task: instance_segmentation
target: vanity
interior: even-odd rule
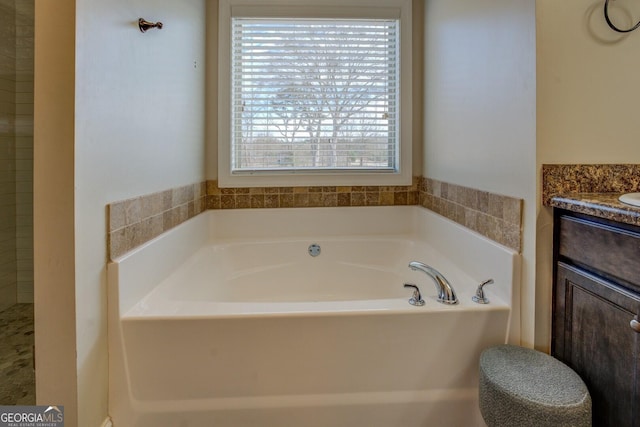
[[[579,374],[589,389],[593,403],[593,426],[640,426],[640,209],[620,203],[617,198],[620,194],[594,194],[553,196],[549,205],[554,207],[554,284],[553,288],[552,355],[567,364]]]

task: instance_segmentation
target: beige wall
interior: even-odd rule
[[[609,29],[604,20],[601,0],[537,0],[537,159],[538,183],[541,165],[547,163],[640,163],[640,125],[637,101],[640,97],[640,81],[637,76],[640,65],[640,30],[623,36]],[[545,326],[538,328],[537,342],[548,343],[550,337],[541,333],[550,327],[550,314],[552,271],[552,224],[551,209],[542,207],[537,197],[537,295],[539,311],[536,316]],[[617,0],[612,3],[611,16],[620,27],[629,27],[640,19],[640,3],[634,0]]]
[[[523,273],[521,294],[522,308],[522,345],[533,346],[535,331],[534,317],[535,303],[534,273],[535,259],[535,131],[535,4],[528,0],[482,0],[471,2],[463,0],[426,0],[425,16],[424,117],[424,154],[423,173],[427,177],[456,184],[524,199]]]
[[[55,325],[36,324],[36,333],[43,346],[37,349],[39,402],[61,402],[71,420],[69,426],[100,426],[108,412],[106,252],[106,205],[113,201],[204,180],[204,0],[171,1],[167,0],[61,0],[54,2],[36,2],[36,186],[36,321],[51,320]],[[164,22],[164,29],[143,34],[137,28],[138,17]],[[69,301],[57,306],[57,313],[43,299],[59,292]],[[55,349],[44,341],[64,338],[64,349]],[[64,372],[67,383],[56,392],[57,381]],[[50,148],[57,144],[61,151],[53,153]],[[52,371],[54,366],[62,371],[57,377]],[[57,252],[52,241],[59,237]],[[54,334],[45,338],[46,331]]]
[[[75,293],[74,150],[75,51],[75,0],[59,0],[55,2],[37,1],[35,8],[35,43],[34,160],[34,253],[36,376],[36,398],[38,404],[60,404],[65,406],[65,423],[77,427],[77,383],[76,364]]]
[[[638,101],[640,94],[638,71],[640,64],[640,30],[626,35],[620,35],[609,29],[604,21],[601,0],[537,0],[538,100],[538,158],[540,163],[638,163],[640,159],[640,122],[638,118]],[[616,11],[624,7],[635,20],[640,20],[640,3],[635,0],[615,0],[612,12],[613,17],[621,17]],[[617,20],[624,27],[631,26],[631,17]]]

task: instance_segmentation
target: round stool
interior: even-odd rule
[[[545,427],[574,427],[591,426],[591,400],[587,387],[581,379],[573,370],[553,357],[535,350],[509,345],[500,345],[483,350],[480,358],[479,385],[479,400],[481,414],[489,427]]]

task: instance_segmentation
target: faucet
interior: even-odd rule
[[[423,272],[433,279],[438,293],[438,301],[444,304],[456,304],[458,301],[454,290],[448,281],[443,275],[433,268],[423,263],[415,261],[409,262],[409,266],[413,271],[418,270]]]

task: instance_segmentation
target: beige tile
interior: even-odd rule
[[[177,225],[189,219],[188,212],[188,202],[186,203],[181,205],[174,209],[174,214],[177,215],[176,221],[176,225]]]
[[[494,217],[499,219],[503,219],[503,213],[504,209],[503,205],[503,201],[505,197],[497,194],[489,193],[488,210],[488,214]]]
[[[172,208],[173,206],[173,191],[171,190],[166,190],[161,193],[162,195],[162,211],[166,211]]]
[[[127,252],[125,236],[125,231],[124,227],[108,233],[108,247],[111,261]]]
[[[159,192],[155,193],[141,197],[141,210],[142,208],[141,217],[143,218],[147,218],[163,212],[163,193]]]
[[[294,193],[293,196],[294,196],[294,200],[293,202],[295,207],[308,207],[309,205],[309,194],[307,193]]]
[[[279,198],[279,194],[266,194],[264,200],[264,207],[267,208],[276,208],[280,207]]]
[[[172,207],[178,206],[187,203],[192,197],[190,199],[188,187],[178,187],[173,189],[172,198]]]
[[[465,210],[465,216],[464,223],[465,227],[475,231],[478,228],[477,224],[477,220],[478,212],[474,210],[468,208],[466,209]]]
[[[337,206],[345,207],[346,206],[351,206],[351,194],[347,192],[338,192],[337,195]]]
[[[407,192],[395,192],[394,195],[394,205],[407,205],[408,201],[407,198],[408,200]]]
[[[414,205],[418,204],[418,192],[413,190],[407,193],[407,204],[410,205]]]
[[[309,195],[309,207],[322,207],[323,205],[323,196],[321,192],[310,192]]]
[[[250,197],[250,204],[251,208],[264,208],[264,194],[252,194]]]
[[[221,209],[221,196],[219,195],[208,195],[206,199],[206,209]]]
[[[363,192],[352,192],[351,195],[351,206],[365,206],[365,193]]]
[[[522,209],[522,201],[523,200],[509,197],[506,197],[503,202],[503,217],[504,221],[508,224],[515,225],[521,225]]]
[[[487,214],[489,213],[489,193],[484,191],[478,191],[477,195],[478,205],[477,210],[482,213]]]
[[[129,251],[134,248],[140,245],[144,242],[143,228],[141,223],[138,223],[125,227],[125,241],[126,251]]]
[[[167,210],[162,213],[163,217],[163,231],[167,231],[171,229],[175,226],[173,210]]]
[[[206,181],[206,194],[209,195],[219,195],[221,194],[221,190],[217,185],[217,181],[213,180],[210,180]]]
[[[117,202],[108,205],[109,217],[109,231],[113,231],[121,228],[125,226],[126,222],[125,217],[125,202]]]
[[[337,193],[324,193],[322,199],[324,208],[325,207],[335,207],[338,205],[338,201]]]
[[[431,180],[432,184],[432,192],[433,196],[438,197],[438,198],[441,197],[441,185],[440,181],[435,180]]]
[[[220,197],[220,208],[223,209],[231,209],[235,208],[235,196],[232,194],[225,194],[223,193]]]
[[[295,206],[294,201],[294,194],[292,193],[288,193],[284,194],[280,194],[279,197],[280,203],[280,207],[286,208],[287,207],[293,207]]]
[[[478,209],[478,191],[474,189],[470,188],[465,188],[463,192],[464,194],[464,203],[463,201],[464,206],[471,209],[476,210]]]
[[[235,208],[250,208],[251,206],[251,200],[252,196],[248,194],[241,194],[235,196]]]
[[[505,222],[504,227],[502,243],[506,246],[518,252],[522,251],[521,250],[521,230],[519,226],[512,225]]]
[[[380,204],[380,192],[371,192],[369,191],[365,193],[365,202],[366,206],[379,206]]]
[[[394,193],[392,192],[386,191],[380,193],[380,205],[389,206],[393,205],[394,203]]]
[[[125,226],[131,225],[140,222],[142,218],[142,210],[140,198],[135,198],[124,201],[124,206]]]

